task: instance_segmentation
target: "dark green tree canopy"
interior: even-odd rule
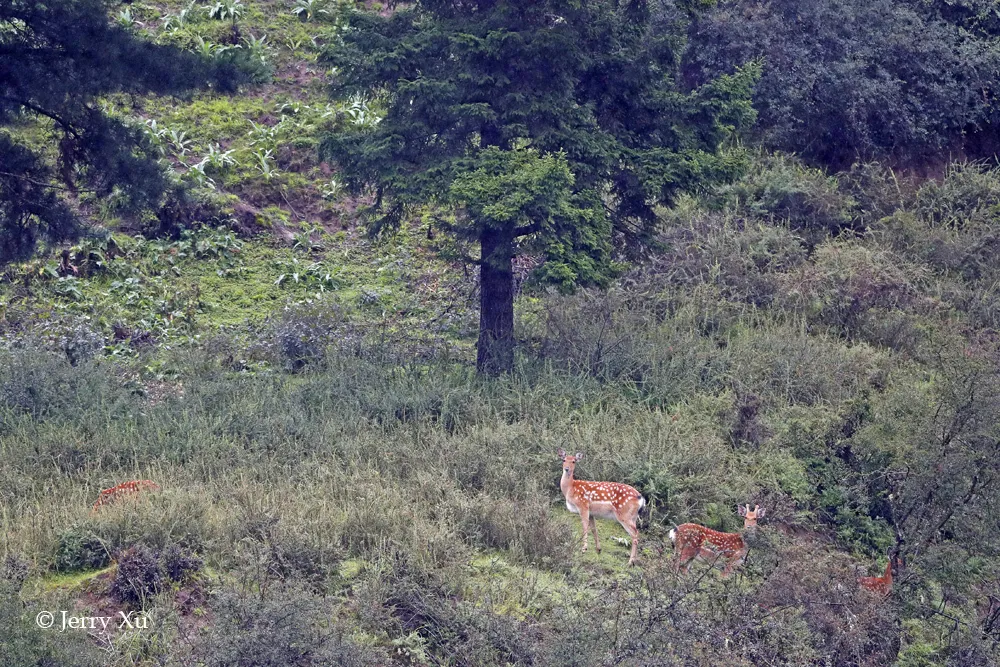
[[[480,369],[491,341],[502,341],[499,368],[512,364],[512,257],[533,250],[545,258],[537,275],[563,286],[606,283],[616,270],[615,247],[639,250],[655,226],[654,206],[670,202],[678,194],[733,175],[739,161],[719,154],[719,146],[738,127],[753,121],[749,95],[757,72],[753,67],[707,82],[693,90],[682,90],[677,81],[688,11],[670,1],[560,0],[503,2],[421,1],[385,17],[355,12],[342,42],[328,54],[337,71],[336,95],[375,93],[385,106],[385,117],[374,127],[328,137],[321,150],[338,164],[354,192],[372,192],[374,231],[398,225],[409,206],[431,204],[453,207],[459,216],[451,231],[480,245],[481,286]]]
[[[995,3],[976,0],[909,2],[894,0],[796,0],[750,1],[722,0],[716,8],[697,18],[685,64],[686,79],[694,86],[737,68],[750,59],[761,58],[764,64],[761,81],[755,90],[755,107],[759,112],[758,137],[767,148],[794,152],[815,163],[842,169],[858,159],[887,159],[909,166],[935,161],[935,156],[949,153],[987,156],[996,150],[995,83],[1000,75],[1000,48],[989,34]]]
[[[49,120],[58,138],[58,159],[27,148],[15,132],[0,132],[0,263],[24,257],[33,252],[39,239],[57,241],[72,237],[78,230],[73,210],[59,193],[84,187],[101,196],[117,187],[134,206],[145,206],[158,197],[166,183],[159,167],[144,153],[141,134],[104,114],[96,103],[97,97],[113,93],[146,94],[177,94],[197,87],[234,85],[236,78],[230,68],[207,63],[193,54],[146,42],[110,22],[108,16],[113,0],[6,0],[0,3],[0,128],[13,126],[31,117]]]
[[[603,210],[622,232],[642,232],[654,221],[653,205],[671,200],[677,193],[733,172],[737,164],[715,153],[734,127],[752,121],[752,111],[745,102],[754,76],[750,71],[713,81],[694,91],[681,91],[674,80],[684,42],[681,37],[686,14],[669,2],[574,2],[554,0],[543,2],[423,2],[385,17],[356,13],[342,47],[331,51],[330,58],[339,69],[338,94],[379,91],[388,109],[385,118],[373,131],[329,137],[324,146],[326,156],[335,159],[356,191],[373,186],[384,214],[381,223],[397,223],[406,205],[451,200],[449,186],[460,173],[477,170],[476,155],[490,146],[506,151],[532,148],[541,155],[562,151],[574,178],[572,189],[593,201],[603,200]]]

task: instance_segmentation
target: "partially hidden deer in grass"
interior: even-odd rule
[[[571,456],[559,448],[558,453],[563,463],[563,472],[560,483],[560,487],[565,498],[567,509],[580,515],[583,527],[583,542],[582,551],[586,552],[588,545],[588,534],[592,527],[595,541],[595,549],[599,554],[601,549],[596,526],[596,518],[616,519],[631,537],[631,552],[628,564],[635,564],[639,534],[636,523],[639,512],[647,502],[634,487],[621,483],[576,480],[574,476],[575,466],[582,458],[582,452]]]
[[[742,563],[750,549],[741,533],[727,533],[713,530],[697,524],[685,523],[671,530],[668,535],[675,545],[676,567],[678,571],[683,567],[686,573],[689,569],[692,561],[699,558],[712,562],[721,561],[726,563],[722,576],[727,577],[736,566]],[[747,506],[738,506],[739,514],[744,517],[744,533],[755,530],[757,521],[765,516],[765,509],[756,504],[753,510]]]
[[[129,496],[135,496],[144,490],[155,490],[161,487],[151,480],[135,480],[127,482],[118,485],[101,491],[98,498],[93,507],[92,511],[97,511],[101,506],[111,504],[124,497]]]
[[[897,554],[891,554],[883,576],[879,577],[859,577],[857,580],[859,586],[881,597],[888,597],[891,591],[893,580],[893,569],[901,567],[901,562]]]

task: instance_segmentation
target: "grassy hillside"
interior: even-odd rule
[[[739,183],[664,211],[656,252],[606,291],[559,295],[525,282],[518,301],[519,370],[497,381],[473,374],[475,272],[440,258],[448,239],[433,233],[433,211],[387,240],[367,240],[332,172],[314,157],[319,131],[378,117],[362,100],[337,106],[327,100],[315,52],[336,30],[336,13],[300,3],[247,2],[234,9],[240,47],[263,57],[259,83],[239,96],[107,101],[121,113],[147,125],[181,179],[200,184],[201,215],[167,230],[150,220],[117,217],[113,201],[87,203],[97,233],[77,246],[8,268],[0,288],[0,532],[0,664],[687,665],[991,665],[1000,661],[999,489],[1000,457],[996,223],[1000,202],[1000,171],[958,163],[937,181],[911,181],[872,163],[832,177],[785,156],[757,155]],[[604,551],[580,553],[580,523],[560,497],[558,448],[584,452],[580,478],[631,483],[645,496],[638,567],[626,568],[629,544],[617,523],[598,521]],[[673,572],[669,528],[686,521],[737,532],[743,502],[767,508],[746,563],[729,579],[702,562],[683,576]],[[125,20],[161,40],[209,50],[233,40],[233,21],[209,18],[211,5],[131,4]],[[34,618],[44,609],[101,617],[141,611],[150,623],[105,634],[38,628]],[[858,588],[856,577],[881,574],[895,547],[905,560],[885,601]],[[100,490],[140,478],[161,487],[94,509]]]

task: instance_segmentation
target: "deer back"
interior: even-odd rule
[[[626,484],[611,482],[602,482],[574,480],[571,488],[567,494],[567,499],[571,500],[577,506],[588,506],[592,503],[609,503],[617,509],[623,508],[631,502],[640,501],[641,495],[637,490]]]
[[[746,547],[742,535],[738,533],[727,533],[710,529],[700,525],[688,523],[676,527],[676,540],[679,547],[683,548],[687,547],[696,549],[707,548],[719,553],[735,553]]]

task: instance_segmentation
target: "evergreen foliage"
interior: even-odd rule
[[[461,214],[451,230],[480,246],[481,319],[478,366],[482,372],[509,371],[513,362],[513,257],[536,249],[546,260],[537,274],[564,287],[605,284],[615,274],[614,241],[633,253],[643,248],[655,226],[654,205],[673,201],[676,195],[733,176],[739,163],[717,152],[722,142],[754,118],[748,99],[758,70],[754,66],[709,81],[689,92],[677,84],[687,12],[672,2],[552,1],[542,2],[422,2],[384,17],[355,12],[341,44],[328,55],[339,71],[335,94],[378,93],[385,106],[385,117],[375,127],[327,137],[322,152],[339,164],[354,192],[372,192],[375,233],[398,226],[410,207],[427,203],[457,207]]]
[[[984,2],[900,2],[896,0],[820,0],[805,3],[792,0],[738,2],[725,0],[699,18],[693,30],[684,73],[695,85],[731,71],[750,60],[763,59],[763,74],[754,94],[754,104],[759,113],[759,137],[768,148],[796,152],[812,162],[836,168],[847,168],[857,159],[887,158],[916,167],[947,152],[989,156],[996,150],[994,98],[1000,65],[995,18]]]
[[[13,0],[0,4],[0,128],[7,128],[0,136],[0,263],[29,256],[40,240],[55,242],[76,236],[80,230],[74,209],[62,195],[86,189],[101,198],[116,191],[135,209],[155,203],[166,185],[164,174],[151,158],[142,133],[108,117],[102,110],[97,99],[111,93],[172,95],[207,85],[232,86],[236,79],[228,66],[207,63],[193,54],[143,41],[108,19],[113,0],[58,0],[43,3],[30,0]],[[16,130],[34,119],[43,120],[50,128],[45,151],[29,148]]]

